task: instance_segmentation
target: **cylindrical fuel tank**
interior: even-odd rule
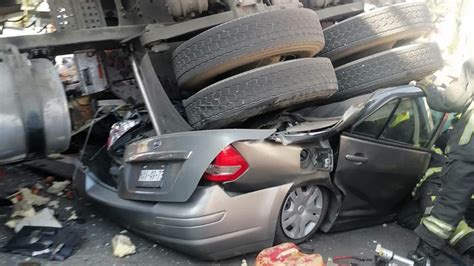
[[[25,54],[20,54],[16,48],[12,46],[0,48],[0,165],[11,163],[64,151],[68,148],[71,135],[71,125],[66,96],[60,79],[51,62],[46,59],[33,59],[29,60]]]

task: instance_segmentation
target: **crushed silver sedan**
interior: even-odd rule
[[[280,115],[286,126],[275,129],[224,129],[166,134],[134,142],[126,147],[117,180],[108,176],[103,159],[89,164],[80,180],[87,196],[112,218],[132,230],[182,252],[206,259],[220,259],[259,250],[280,242],[303,242],[319,229],[323,231],[349,229],[392,221],[399,206],[409,193],[429,164],[430,150],[444,120],[444,114],[430,110],[420,89],[412,85],[388,89],[319,107],[309,107],[299,111]]]

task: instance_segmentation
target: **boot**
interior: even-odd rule
[[[416,266],[428,266],[428,265],[432,266],[443,265],[443,266],[448,265],[466,265],[464,261],[458,257],[454,256],[451,256],[444,252],[430,245],[421,239],[420,239],[417,247],[415,251],[409,253],[408,258],[414,261]]]
[[[463,219],[457,227],[455,231],[449,240],[449,244],[457,251],[462,255],[470,255],[472,258],[474,254],[474,229],[469,226]]]

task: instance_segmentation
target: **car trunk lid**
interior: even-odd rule
[[[128,145],[124,155],[124,162],[118,182],[118,190],[119,196],[126,199],[150,201],[177,202],[186,202],[194,192],[207,168],[218,154],[226,147],[234,142],[248,140],[264,140],[272,134],[275,130],[231,129],[219,129],[221,130],[195,131],[168,134],[139,141]]]

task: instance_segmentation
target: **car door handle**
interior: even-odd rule
[[[356,154],[354,155],[345,155],[346,160],[358,163],[360,164],[369,162],[368,161],[368,158],[363,156],[363,154]]]

